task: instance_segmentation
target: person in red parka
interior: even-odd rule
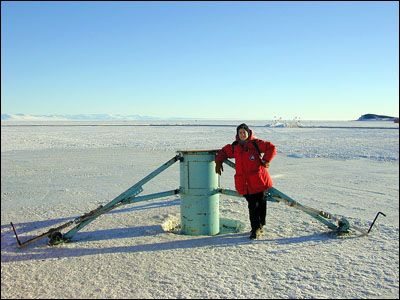
[[[215,170],[220,176],[223,169],[222,163],[228,158],[235,158],[236,172],[234,177],[235,181],[235,187],[238,193],[246,198],[248,205],[251,228],[250,239],[257,239],[262,232],[265,224],[266,212],[266,196],[264,192],[273,186],[272,180],[267,170],[269,164],[276,154],[276,147],[272,143],[257,139],[247,125],[244,123],[237,127],[236,141],[223,147],[218,153],[215,160],[216,166]]]

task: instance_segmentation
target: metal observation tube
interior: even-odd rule
[[[186,150],[177,152],[181,155],[180,168],[180,185],[181,205],[180,209],[181,215],[181,233],[189,235],[215,235],[219,233],[220,226],[219,213],[219,177],[215,172],[215,159],[216,153],[220,150]]]

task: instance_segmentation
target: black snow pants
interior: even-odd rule
[[[248,203],[249,214],[251,226],[251,231],[254,232],[259,228],[260,228],[265,225],[266,213],[267,204],[266,197],[263,192],[259,192],[261,193],[250,194],[244,195]]]

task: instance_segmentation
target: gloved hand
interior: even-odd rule
[[[223,171],[223,165],[222,167],[223,162],[218,160],[216,160],[215,163],[216,163],[215,172],[220,175],[221,175],[221,171]]]
[[[269,168],[269,162],[263,159],[261,159],[261,165],[265,167],[265,168]]]

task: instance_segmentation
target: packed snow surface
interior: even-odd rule
[[[239,232],[224,232],[215,236],[189,236],[165,231],[166,227],[177,222],[180,215],[180,195],[145,201],[123,206],[101,216],[77,233],[69,243],[53,246],[47,246],[47,238],[19,250],[10,222],[14,224],[22,242],[106,204],[174,156],[177,150],[194,149],[217,149],[234,141],[236,126],[244,120],[232,121],[159,121],[93,122],[63,121],[32,122],[2,121],[1,140],[1,298],[328,298],[399,298],[399,124],[384,122],[303,122],[304,128],[267,127],[264,121],[245,121],[257,137],[275,144],[279,152],[268,168],[276,188],[302,204],[346,218],[353,225],[367,230],[378,211],[382,212],[368,236],[363,236],[353,229],[346,237],[338,237],[324,225],[301,211],[279,203],[268,202],[266,229],[259,240],[250,240],[247,204],[244,198],[220,195],[220,218],[241,221],[244,226]],[[179,161],[144,186],[143,195],[179,188]],[[225,165],[221,180],[221,187],[234,189],[234,170]]]

